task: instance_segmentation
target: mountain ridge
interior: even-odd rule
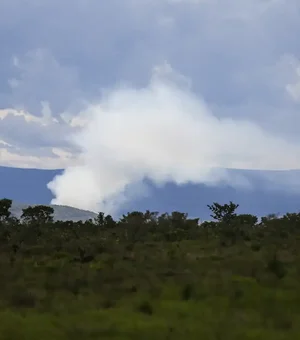
[[[300,171],[293,170],[289,171],[273,171],[235,170],[231,170],[231,174],[245,175],[250,178],[253,183],[253,188],[249,189],[241,188],[234,188],[228,185],[212,186],[188,183],[179,186],[170,182],[160,187],[147,180],[146,184],[149,190],[145,196],[136,198],[123,205],[117,215],[113,215],[114,219],[131,210],[145,211],[146,210],[164,212],[181,211],[204,220],[210,219],[210,214],[207,205],[213,202],[226,203],[230,200],[240,205],[237,213],[250,213],[259,216],[265,216],[272,213],[281,214],[299,211],[300,205],[300,191],[298,187],[294,190],[281,190],[275,181],[285,183],[288,178],[294,179],[300,177]],[[64,169],[48,170],[0,167],[0,198],[6,197],[11,199],[18,205],[31,205],[38,204],[49,205],[53,196],[47,185],[55,176],[61,174]],[[62,218],[77,219],[80,214],[88,219],[95,213],[69,207],[57,206]],[[273,179],[268,182],[268,178]]]

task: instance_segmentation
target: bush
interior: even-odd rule
[[[259,251],[260,251],[261,247],[261,244],[259,243],[252,243],[251,245],[251,249],[256,252]]]
[[[11,306],[19,308],[33,308],[36,306],[37,302],[37,297],[30,291],[24,287],[16,289],[14,289],[10,297],[9,301]]]
[[[149,301],[145,301],[141,303],[140,303],[137,308],[137,310],[141,313],[148,315],[152,315],[154,311],[153,312],[153,308]]]

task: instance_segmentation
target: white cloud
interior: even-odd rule
[[[81,149],[80,165],[67,168],[63,175],[57,177],[48,185],[57,198],[51,203],[75,206],[96,211],[112,211],[118,206],[120,194],[124,203],[124,192],[130,192],[131,185],[136,185],[147,178],[158,184],[162,184],[171,181],[180,185],[188,182],[209,184],[228,183],[233,186],[248,185],[247,179],[230,175],[224,168],[253,169],[262,169],[267,170],[300,168],[300,143],[292,144],[277,136],[273,135],[254,124],[245,120],[217,119],[203,100],[193,94],[182,80],[182,76],[172,71],[168,64],[161,68],[156,68],[150,84],[144,88],[121,87],[105,94],[98,104],[90,106],[82,115],[86,115],[88,123],[77,133],[72,136],[73,143]]]
[[[0,153],[1,165],[5,166],[25,168],[50,169],[62,169],[77,163],[77,159],[74,159],[73,155],[63,150],[58,149],[54,148],[52,150],[54,157],[48,157],[44,156],[40,157],[28,155],[21,154],[16,152],[12,152],[4,147],[0,147]],[[8,146],[7,143],[0,141],[0,144],[4,144],[4,146]]]
[[[31,114],[22,110],[10,109],[0,109],[0,119],[3,120],[10,115],[18,117],[22,117],[24,118],[26,122],[41,122],[43,125],[43,119],[42,119]]]
[[[297,60],[297,64],[295,67],[295,71],[296,79],[294,83],[288,84],[286,86],[286,90],[293,100],[297,102],[300,102],[300,62],[298,61]]]
[[[54,168],[64,168],[73,163],[76,156],[76,150],[70,148],[65,141],[64,133],[68,134],[71,127],[67,126],[63,127],[59,122],[57,118],[53,117],[48,103],[44,101],[41,105],[41,116],[35,116],[23,110],[9,109],[0,109],[0,119],[2,130],[0,130],[0,141],[1,165],[23,167],[29,167],[49,169]]]
[[[2,140],[0,140],[0,145],[7,146],[13,146],[8,143]]]
[[[39,125],[45,126],[52,122],[53,123],[58,123],[58,121],[56,118],[52,117],[51,111],[49,105],[50,104],[46,102],[42,102],[41,105],[42,106],[41,110],[42,116],[38,116],[32,115],[32,114],[21,109],[20,110],[14,109],[0,109],[0,120],[4,120],[6,118],[10,116],[18,117],[22,117],[27,123],[31,122],[41,124]]]

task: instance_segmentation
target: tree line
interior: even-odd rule
[[[176,211],[170,214],[166,213],[133,211],[123,215],[116,221],[112,216],[99,212],[96,218],[85,221],[66,221],[54,220],[54,209],[50,206],[41,205],[29,206],[23,209],[20,219],[13,216],[10,211],[12,204],[12,200],[5,198],[0,200],[0,243],[5,244],[12,243],[13,249],[19,249],[21,245],[30,242],[37,243],[54,236],[57,248],[65,239],[84,239],[89,240],[97,238],[113,239],[119,242],[125,241],[132,243],[150,241],[176,241],[196,239],[200,237],[217,237],[223,245],[233,244],[240,240],[256,240],[267,235],[277,238],[283,238],[300,230],[300,213],[288,213],[281,217],[271,215],[264,217],[259,221],[256,216],[249,214],[237,214],[238,204],[231,202],[222,205],[216,202],[207,206],[211,213],[212,221],[206,221],[201,223],[199,218],[189,218],[188,214]]]

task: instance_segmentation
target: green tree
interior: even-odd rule
[[[98,226],[104,228],[110,228],[115,227],[116,223],[112,217],[111,215],[106,215],[102,212],[99,212],[97,216],[94,219],[94,225],[95,223],[97,227]]]
[[[133,212],[129,212],[125,215],[123,214],[120,220],[120,224],[137,225],[143,225],[145,222],[145,217],[143,213],[144,212],[134,211]]]
[[[215,202],[211,205],[207,205],[210,210],[211,210],[212,214],[210,215],[211,217],[219,222],[229,223],[237,216],[235,212],[236,210],[239,206],[238,204],[234,204],[231,200],[228,204],[221,205],[221,204]]]
[[[235,222],[241,224],[241,225],[254,226],[258,221],[258,220],[257,216],[250,214],[240,214],[236,216],[234,220]]]
[[[126,228],[126,238],[131,241],[135,242],[139,241],[146,232],[147,231],[145,227],[146,221],[146,220],[145,216],[143,212],[135,211],[131,212],[129,212],[125,215],[123,214],[119,222],[119,225],[125,228]]]
[[[8,219],[11,215],[10,209],[12,205],[12,200],[5,198],[4,198],[0,200],[0,222]]]
[[[95,218],[94,217],[94,222],[97,226],[102,227],[104,227],[105,218],[105,214],[103,212],[99,212]]]
[[[48,206],[41,205],[38,205],[34,206],[30,206],[26,208],[22,209],[22,213],[21,218],[23,222],[28,223],[35,223],[33,222],[42,223],[52,223],[54,218],[53,219],[54,210],[52,207]]]
[[[104,224],[105,228],[113,228],[115,227],[117,223],[116,222],[111,215],[106,215],[104,219]]]

